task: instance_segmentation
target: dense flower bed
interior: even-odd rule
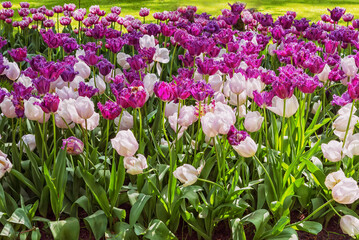
[[[253,239],[298,239],[296,230],[317,234],[334,215],[339,216],[341,230],[352,237],[359,235],[358,199],[359,139],[358,129],[359,67],[359,20],[339,7],[332,9],[317,22],[296,18],[296,13],[290,11],[274,20],[271,15],[253,11],[241,3],[230,4],[218,17],[196,12],[196,7],[190,6],[171,11],[152,13],[156,23],[145,23],[150,10],[142,7],[138,17],[130,16],[121,17],[121,8],[113,6],[108,14],[96,5],[87,10],[68,3],[63,6],[33,8],[22,2],[16,14],[22,17],[22,21],[13,21],[14,12],[11,2],[3,2],[0,12],[1,36],[0,73],[4,76],[0,83],[0,178],[0,203],[1,237],[39,239],[44,232],[50,232],[55,239],[78,239],[81,221],[96,238],[129,239],[175,239],[183,229],[203,239],[211,239],[215,227],[223,221],[230,226],[233,239],[246,239],[248,225],[253,225]],[[289,216],[292,211],[307,212],[304,218],[296,223]]]

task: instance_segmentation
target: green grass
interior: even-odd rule
[[[100,5],[100,7],[108,12],[112,6],[120,6],[122,10],[121,16],[129,15],[138,16],[138,12],[142,6],[151,9],[151,13],[167,10],[168,11],[175,10],[178,6],[196,5],[200,12],[206,12],[215,16],[220,14],[220,10],[224,8],[229,8],[226,0],[186,0],[182,1],[170,0],[134,0],[130,1],[110,0],[81,0],[81,7],[89,8],[92,5]],[[314,20],[320,20],[320,15],[328,13],[327,8],[333,8],[336,6],[340,6],[346,8],[348,13],[349,12],[359,17],[359,2],[355,0],[351,0],[333,1],[329,0],[325,1],[321,0],[304,1],[282,0],[251,0],[247,2],[248,7],[256,9],[264,13],[268,13],[272,14],[276,17],[283,14],[287,11],[296,11],[299,17],[305,17]],[[38,7],[44,5],[51,7],[55,5],[62,5],[71,2],[71,0],[42,0],[40,1],[27,1],[31,4],[30,7]],[[19,7],[18,3],[25,0],[15,0],[11,1],[15,4],[15,8]],[[80,0],[75,0],[73,1],[77,6]]]

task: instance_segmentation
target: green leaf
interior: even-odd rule
[[[127,239],[131,240],[134,239],[138,239],[133,230],[128,223],[122,222],[117,222],[114,226],[114,230],[116,234],[113,238],[109,238],[112,239],[116,240],[121,239]]]
[[[2,230],[0,234],[0,236],[3,236],[11,239],[15,234],[15,230],[14,229],[10,223],[6,223]]]
[[[96,240],[97,240],[104,236],[107,226],[108,221],[106,216],[102,210],[98,210],[93,214],[85,218],[84,219],[85,222],[89,227],[93,233],[95,237]]]
[[[288,216],[282,216],[279,220],[274,226],[271,232],[272,232],[272,235],[277,235],[282,232],[285,227],[289,222],[290,224],[290,220]]]
[[[31,236],[31,240],[40,240],[41,238],[41,234],[39,228],[36,228],[33,232],[32,230]]]
[[[80,162],[79,163],[80,171],[83,178],[89,188],[90,189],[101,208],[105,213],[107,217],[111,217],[110,208],[110,204],[107,198],[106,192],[100,184],[96,182],[94,176],[88,172],[84,169],[83,168]]]
[[[144,207],[147,202],[151,197],[150,195],[146,195],[141,193],[142,194],[139,194],[138,198],[134,205],[133,205],[131,209],[129,219],[130,225],[132,228],[137,221]]]
[[[287,228],[283,230],[279,235],[266,238],[266,240],[298,240],[298,236],[296,231],[294,229],[290,228]]]
[[[246,222],[250,222],[255,225],[256,229],[256,233],[255,234],[254,239],[258,239],[262,234],[264,232],[265,226],[267,223],[270,217],[270,215],[268,211],[264,209],[259,209],[242,218],[242,221]]]
[[[74,239],[79,239],[80,226],[79,222],[76,218],[72,217],[71,217],[64,220],[50,222],[48,223],[51,231],[55,240],[60,240],[69,239],[67,240]]]
[[[12,169],[11,174],[13,175],[28,187],[29,187],[29,189],[33,192],[34,192],[39,198],[41,194],[36,188],[31,181],[22,174],[16,170],[14,169]]]
[[[319,222],[310,221],[306,221],[297,225],[296,224],[296,229],[301,231],[305,231],[312,234],[317,235],[321,230],[322,232],[322,224],[318,223]]]
[[[244,228],[239,218],[234,219],[230,220],[231,227],[232,233],[232,239],[235,240],[246,240],[246,238]]]
[[[12,223],[19,224],[26,226],[29,229],[33,228],[32,227],[31,222],[26,213],[24,209],[20,208],[16,209],[9,219],[7,221]]]
[[[144,237],[145,238],[152,240],[164,240],[177,239],[173,233],[169,230],[163,222],[157,219],[155,219],[151,221]]]

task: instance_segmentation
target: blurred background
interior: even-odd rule
[[[120,6],[122,10],[121,16],[129,15],[138,16],[138,12],[142,7],[146,7],[150,9],[152,13],[159,11],[171,11],[176,9],[181,6],[193,5],[197,6],[200,13],[205,12],[215,16],[219,15],[222,8],[229,8],[228,4],[229,0],[185,0],[181,1],[171,0],[71,0],[40,0],[38,1],[27,1],[30,3],[30,7],[39,7],[43,5],[50,7],[57,5],[61,5],[72,2],[84,8],[88,8],[92,5],[100,5],[101,9],[106,10],[107,13],[112,6]],[[355,18],[359,18],[359,0],[325,0],[327,1],[319,0],[249,0],[247,1],[241,1],[247,3],[247,8],[254,8],[264,13],[269,13],[276,17],[283,14],[287,11],[296,11],[299,18],[304,17],[314,20],[320,20],[320,15],[328,13],[327,8],[331,9],[337,6],[346,8],[348,13],[354,14]],[[22,2],[26,0],[12,0],[13,8],[19,8],[19,2]],[[235,3],[233,1],[229,3]]]

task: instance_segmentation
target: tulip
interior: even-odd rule
[[[347,76],[351,77],[355,75],[358,71],[358,67],[356,66],[355,59],[353,57],[345,56],[341,61],[341,65],[342,69]]]
[[[345,178],[335,185],[332,190],[332,195],[334,200],[339,203],[344,204],[351,204],[356,201],[359,197],[359,189],[356,181],[352,178]]]
[[[143,81],[145,89],[147,90],[149,96],[152,96],[154,92],[154,87],[155,83],[159,81],[156,75],[151,73],[147,74],[145,75],[147,76],[145,76]]]
[[[342,180],[346,178],[344,172],[340,169],[339,171],[333,172],[327,175],[326,180],[325,178],[325,183],[326,187],[330,190],[337,184]]]
[[[246,138],[237,145],[232,145],[232,146],[237,153],[241,156],[247,158],[254,156],[257,150],[258,146],[250,136],[247,136]]]
[[[197,122],[197,118],[195,115],[195,107],[191,106],[183,106],[180,110],[179,114],[178,123],[179,125],[184,127],[188,127],[194,123],[196,120]]]
[[[66,147],[66,152],[71,155],[79,155],[82,153],[83,153],[84,148],[84,144],[81,140],[77,138],[72,136],[72,137],[67,138],[62,140],[62,148],[64,151]]]
[[[7,78],[8,78],[13,81],[14,81],[19,78],[20,74],[20,70],[18,66],[15,62],[10,62],[6,65],[10,68],[5,69],[3,72],[3,74],[5,74]]]
[[[143,170],[147,168],[148,167],[146,157],[141,154],[136,154],[137,158],[132,156],[130,157],[125,157],[123,161],[124,161],[124,166],[126,170],[127,168],[127,173],[131,174],[132,175],[137,175],[143,173]]]
[[[248,112],[246,116],[245,115],[244,125],[245,129],[250,132],[255,132],[259,130],[261,128],[264,117],[262,117],[258,111],[254,111],[256,112]]]
[[[348,135],[346,140],[343,152],[346,155],[351,158],[353,158],[353,156],[359,155],[359,133],[357,133],[353,135]]]
[[[122,130],[127,130],[132,128],[133,126],[133,116],[131,114],[124,110],[122,110],[122,115],[119,129]],[[121,117],[117,117],[114,122],[115,122],[115,125],[118,126],[120,118]]]
[[[94,113],[94,103],[89,99],[91,98],[79,96],[75,102],[75,107],[78,115],[83,119],[89,119]]]
[[[349,235],[354,238],[355,237],[359,235],[359,219],[353,216],[349,215],[344,215],[343,217],[342,215],[340,222],[340,226],[343,232],[344,233]]]
[[[209,77],[208,82],[211,86],[212,88],[215,92],[219,92],[220,91],[222,86],[223,86],[223,81],[221,75],[217,74],[214,75],[210,76]]]
[[[12,164],[9,159],[8,159],[6,154],[4,154],[1,150],[0,152],[0,178],[2,178],[6,172],[10,172],[12,168]]]
[[[327,159],[332,162],[336,162],[340,161],[343,157],[342,152],[342,143],[334,140],[333,140],[326,144],[322,143],[321,147],[323,154],[323,156]]]
[[[330,67],[326,64],[324,68],[321,73],[320,73],[317,75],[320,81],[325,82],[328,80],[329,72],[330,74],[331,70]]]
[[[74,66],[74,71],[79,73],[77,74],[83,78],[83,79],[87,79],[90,75],[91,74],[91,70],[89,66],[84,62],[82,61],[77,62]]]
[[[139,146],[135,137],[133,133],[129,130],[122,130],[117,133],[117,134],[115,138],[111,139],[111,143],[113,147],[117,152],[120,155],[126,157],[130,157],[134,155],[138,149]]]
[[[85,129],[89,130],[90,131],[94,130],[99,124],[100,116],[98,113],[94,112],[92,116],[85,121],[81,122],[81,126]]]
[[[174,103],[173,101],[168,103],[167,102],[165,109],[165,116],[168,117],[174,114],[175,112],[177,115],[178,107],[178,103]]]
[[[242,93],[245,89],[246,91],[246,80],[244,76],[240,73],[235,73],[232,78],[229,79],[229,87],[232,92],[237,95]]]
[[[145,35],[139,39],[139,42],[141,49],[148,48],[154,48],[156,46],[155,41],[155,40],[154,36]]]
[[[130,66],[128,62],[127,63],[127,58],[131,57],[131,56],[122,52],[119,52],[117,55],[117,62],[123,69],[127,69],[131,67]]]
[[[28,135],[23,135],[22,138],[23,143],[28,146],[29,150],[32,152],[36,147],[35,135],[33,134],[26,134]],[[23,152],[27,153],[26,152],[26,149],[27,148],[23,147]],[[16,145],[19,147],[20,147],[20,142]]]
[[[197,169],[191,165],[187,164],[184,164],[184,165],[177,168],[173,173],[174,177],[180,181],[182,184],[183,182],[183,187],[185,187],[194,184],[197,180],[202,170],[203,166],[201,166]]]
[[[319,101],[314,103],[312,107],[311,113],[313,114],[317,114],[316,113],[318,110],[321,111],[321,109],[319,109],[319,107],[321,103],[320,99]]]
[[[296,98],[294,94],[291,98],[287,99],[286,98],[285,117],[288,118],[295,114],[298,109],[299,105],[297,98]],[[269,110],[283,117],[284,105],[284,100],[278,97],[279,96],[274,96],[272,100],[272,105],[271,107],[267,107]]]
[[[103,94],[105,92],[106,88],[106,84],[102,77],[100,76],[96,76],[96,82],[95,84],[94,78],[91,78],[89,82],[88,81],[88,85],[98,89],[98,93],[101,94]]]
[[[8,118],[16,118],[17,116],[17,115],[15,111],[15,107],[11,100],[9,96],[5,96],[4,99],[0,105],[1,110],[4,115]]]

